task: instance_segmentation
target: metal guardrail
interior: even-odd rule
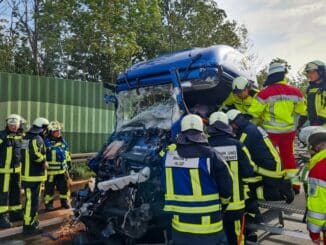
[[[80,153],[72,154],[71,156],[72,162],[76,163],[81,162],[86,162],[87,160],[88,159],[96,155],[98,153],[96,152],[91,152],[89,153]]]

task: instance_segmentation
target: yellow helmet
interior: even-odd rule
[[[210,115],[209,120],[209,125],[211,125],[215,123],[216,121],[220,121],[224,123],[225,124],[229,125],[229,120],[227,114],[223,113],[225,112],[217,111],[219,112],[215,112]]]
[[[181,122],[181,131],[183,132],[192,129],[199,130],[197,131],[203,132],[203,128],[204,128],[202,120],[200,116],[193,114],[189,114],[184,117]]]
[[[53,131],[61,130],[63,128],[63,124],[58,121],[51,121],[48,126],[48,130]]]

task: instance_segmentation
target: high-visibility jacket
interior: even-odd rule
[[[308,118],[310,122],[311,125],[321,125],[326,124],[326,81],[323,82],[319,84],[313,83],[309,85],[306,92],[307,96],[308,114]]]
[[[7,130],[2,130],[4,131],[0,131],[0,174],[20,173],[21,169],[21,153],[22,135],[18,134],[11,133]],[[8,181],[4,181],[9,183],[9,180]],[[8,175],[7,178],[8,178],[10,177]]]
[[[229,95],[226,99],[222,104],[220,108],[221,110],[225,110],[236,109],[242,112],[242,113],[246,113],[251,105],[254,97],[259,91],[259,90],[255,88],[251,88],[249,91],[249,96],[247,97],[248,98],[242,99],[236,95],[232,92]]]
[[[48,169],[48,175],[53,175],[62,174],[66,172],[68,168],[68,164],[70,164],[71,160],[70,153],[68,150],[68,145],[64,140],[63,138],[56,139],[48,138],[45,141],[45,145],[47,150],[46,157],[49,166]]]
[[[312,157],[309,163],[309,168],[308,183],[308,187],[307,210],[308,208],[307,217],[307,226],[309,230],[314,233],[318,233],[322,231],[326,231],[326,148]]]
[[[252,115],[257,121],[261,122],[263,127],[267,132],[272,133],[278,133],[293,132],[296,128],[296,117],[300,115],[306,115],[306,103],[303,95],[299,89],[290,85],[286,84],[286,80],[273,84],[263,89],[257,94],[247,112]]]
[[[46,160],[46,148],[43,140],[40,135],[29,132],[28,131],[26,135],[23,139],[22,148],[22,181],[29,182],[41,182],[46,180],[46,169],[44,168],[44,164]]]
[[[245,183],[255,183],[262,180],[255,175],[254,170],[253,162],[251,161],[250,154],[247,148],[240,142],[236,139],[226,133],[220,132],[216,132],[215,134],[211,134],[209,138],[209,144],[214,147],[214,149],[218,151],[227,162],[232,173],[233,179],[233,194],[229,203],[226,210],[229,211],[239,211],[245,209]]]
[[[164,169],[163,178],[165,193],[165,198],[164,211],[173,214],[172,222],[172,226],[176,231],[197,234],[210,234],[219,232],[223,230],[222,215],[221,216],[222,207],[222,203],[229,199],[232,192],[231,187],[232,180],[226,163],[216,153],[212,148],[199,146],[198,157],[193,157],[185,158],[180,156],[177,150],[170,150],[163,156]],[[218,178],[211,177],[214,171]],[[225,186],[220,186],[223,182]]]

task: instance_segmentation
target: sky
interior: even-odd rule
[[[249,52],[257,53],[258,57],[258,70],[268,63],[275,57],[285,58],[292,67],[291,73],[294,74],[298,71],[303,69],[305,63],[314,60],[321,60],[326,62],[326,0],[216,0],[219,7],[225,10],[229,19],[233,19],[240,24],[244,24],[249,32],[249,38],[253,45]]]

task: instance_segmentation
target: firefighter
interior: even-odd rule
[[[71,208],[69,200],[70,196],[69,183],[69,178],[68,167],[71,163],[70,153],[68,150],[68,146],[66,142],[63,138],[61,131],[63,126],[60,122],[56,121],[51,121],[48,127],[48,131],[49,135],[45,140],[45,144],[47,149],[46,159],[48,163],[47,179],[45,183],[45,198],[44,196],[46,210],[49,211],[53,210],[53,202],[55,189],[56,187],[60,194],[61,207],[67,209]]]
[[[20,197],[20,185],[21,163],[21,149],[22,137],[18,131],[20,127],[21,123],[21,116],[14,114],[12,114],[7,117],[6,122],[6,128],[0,132],[0,228],[10,228],[11,224],[9,220],[8,213],[9,213],[11,221],[15,221],[20,219],[22,215],[22,207]]]
[[[203,134],[203,124],[202,120],[198,115],[190,114],[184,117],[181,122],[181,132],[177,139],[177,143],[169,146],[168,151],[164,154],[163,159],[164,165],[163,178],[165,193],[164,211],[168,212],[172,217],[172,239],[175,245],[184,244],[227,244],[226,237],[223,230],[222,213],[222,207],[227,204],[232,194],[232,180],[230,171],[227,164],[213,148],[209,146],[206,138]]]
[[[243,114],[239,111],[234,109],[227,112],[228,117],[230,121],[230,124],[235,131],[239,139],[247,148],[255,165],[255,172],[262,177],[262,185],[251,185],[251,189],[252,195],[255,195],[258,199],[271,201],[284,200],[290,203],[294,200],[294,194],[291,188],[291,184],[289,180],[284,179],[284,172],[282,169],[281,160],[277,151],[268,137],[268,134],[262,129],[249,121],[248,115]]]
[[[224,102],[220,108],[220,110],[227,111],[231,109],[236,109],[244,113],[247,112],[247,111],[251,104],[254,96],[259,92],[259,90],[253,86],[253,82],[247,80],[245,77],[240,76],[236,78],[235,78],[232,83],[232,91]]]
[[[238,140],[234,136],[232,129],[229,125],[229,121],[227,115],[222,112],[213,112],[209,118],[209,124],[207,131],[210,136],[208,140],[210,145],[221,154],[227,162],[232,173],[233,179],[233,194],[225,212],[223,218],[223,224],[228,240],[230,244],[245,244],[245,238],[240,236],[241,232],[242,220],[245,209],[245,183],[254,183],[261,180],[261,178],[257,178],[254,172],[254,168],[251,164],[250,154],[244,145]]]
[[[264,84],[265,87],[257,94],[252,104],[248,110],[248,113],[252,115],[255,121],[260,121],[263,127],[268,134],[275,147],[278,148],[279,152],[286,175],[292,180],[293,187],[295,192],[299,194],[300,188],[300,182],[295,178],[297,174],[297,167],[294,155],[293,148],[294,139],[296,135],[296,120],[301,115],[306,115],[306,103],[303,95],[298,88],[288,85],[288,80],[286,77],[287,70],[284,64],[278,63],[272,63],[269,68],[269,71],[267,79]]]
[[[47,167],[46,156],[46,149],[43,138],[45,137],[46,132],[49,121],[45,118],[39,117],[34,120],[32,127],[29,130],[24,137],[22,147],[22,164],[23,162],[22,171],[22,185],[24,189],[26,198],[24,208],[24,214],[23,233],[27,235],[40,233],[41,231],[38,227],[39,223],[38,218],[39,198],[41,189],[40,188],[42,182],[46,180],[46,171]]]
[[[311,238],[314,243],[320,244],[321,238],[320,233],[323,232],[324,245],[326,242],[326,178],[326,128],[314,130],[308,138],[308,143],[310,151],[312,157],[308,165],[309,172],[308,177],[308,185],[307,210],[308,208],[307,217],[307,226]]]
[[[305,68],[306,74],[310,82],[306,92],[308,108],[308,117],[310,124],[314,126],[318,125],[322,125],[326,124],[326,104],[325,100],[326,96],[326,69],[325,64],[321,61],[316,60],[308,63]]]

